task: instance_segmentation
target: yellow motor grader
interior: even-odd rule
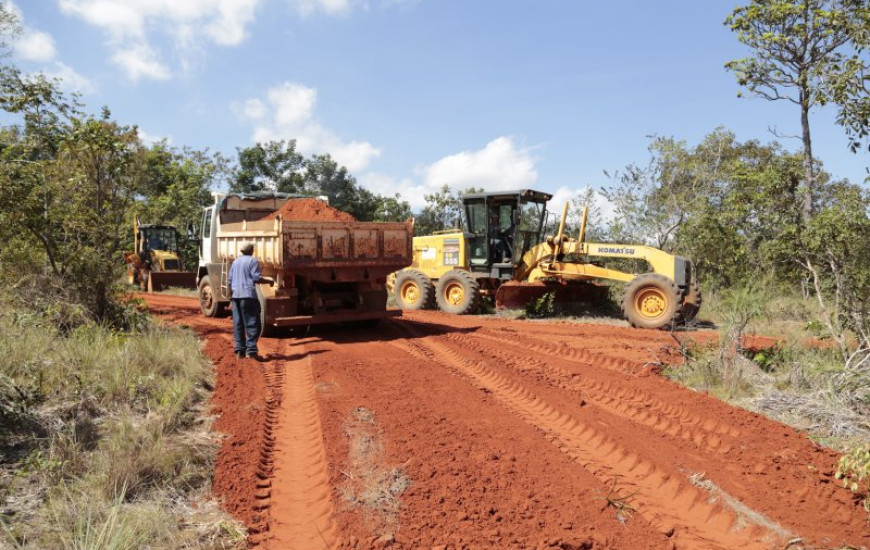
[[[474,313],[479,305],[481,295],[493,295],[498,308],[523,307],[532,300],[553,292],[556,303],[603,300],[609,289],[598,282],[608,280],[627,283],[622,301],[623,314],[633,326],[645,328],[665,328],[694,319],[701,305],[701,298],[692,261],[646,245],[590,243],[585,241],[587,214],[585,210],[577,239],[565,235],[567,203],[563,209],[557,234],[544,238],[543,234],[547,213],[546,205],[553,195],[524,188],[524,190],[463,195],[463,228],[413,238],[413,265],[396,273],[393,282],[393,291],[397,305],[406,311],[436,306],[443,311],[458,314]],[[644,260],[650,272],[638,274],[629,273],[595,263],[589,258],[616,258]]]
[[[150,292],[163,290],[169,287],[178,287],[196,289],[196,272],[184,271],[179,252],[180,235],[174,226],[164,225],[148,225],[139,223],[138,217],[134,217],[133,225],[134,237],[134,252],[123,254],[127,267],[127,283],[133,285],[138,284],[142,290]]]

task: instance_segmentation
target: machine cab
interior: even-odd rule
[[[177,230],[172,226],[139,224],[137,219],[136,224],[134,248],[137,254],[149,269],[172,270],[179,270],[181,267],[178,256],[179,252],[179,240]],[[160,266],[154,266],[155,261]]]
[[[514,268],[530,247],[540,242],[544,222],[546,218],[546,203],[553,195],[526,189],[517,191],[509,191],[463,195],[464,228],[468,236],[469,269],[474,272],[487,272],[498,278],[510,278]]]

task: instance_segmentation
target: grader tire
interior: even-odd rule
[[[623,296],[622,305],[623,313],[632,326],[639,328],[659,329],[668,328],[674,325],[680,317],[681,293],[678,286],[671,280],[661,275],[655,274],[644,274],[637,277],[630,282],[626,288]]]
[[[683,300],[682,306],[680,310],[680,320],[685,323],[693,321],[700,309],[703,301],[702,295],[699,287],[697,283],[693,283],[688,290]]]
[[[466,271],[453,269],[439,278],[436,288],[436,300],[439,308],[445,312],[460,315],[474,313],[480,305],[480,295],[478,282]]]
[[[430,279],[424,274],[417,270],[402,270],[396,276],[394,287],[395,304],[403,310],[414,311],[432,307],[434,304],[435,288]]]

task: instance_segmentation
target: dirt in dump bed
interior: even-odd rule
[[[348,213],[339,210],[330,206],[324,201],[314,198],[289,199],[281,209],[267,216],[267,219],[274,219],[280,215],[284,220],[291,221],[315,221],[338,222],[353,222],[357,221],[355,217]]]

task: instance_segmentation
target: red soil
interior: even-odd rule
[[[218,376],[213,401],[220,418],[215,428],[226,435],[216,465],[214,490],[227,509],[251,528],[250,543],[270,548],[581,549],[678,548],[682,549],[783,548],[793,539],[803,539],[795,548],[867,547],[870,543],[866,512],[832,477],[838,454],[817,445],[793,429],[684,388],[657,376],[657,365],[677,360],[675,339],[667,333],[608,326],[506,320],[422,312],[383,322],[377,329],[314,326],[309,334],[260,341],[265,364],[233,359],[229,319],[202,318],[193,299],[148,294],[151,310],[174,323],[192,326],[205,339],[205,352],[214,360]],[[384,451],[376,455],[384,472],[396,468],[411,484],[396,497],[402,505],[393,521],[349,496],[347,488],[359,481],[359,451],[349,419],[360,409],[370,412]]]
[[[289,221],[306,221],[351,222],[357,221],[355,217],[350,214],[341,211],[330,206],[324,201],[314,198],[289,199],[282,208],[275,212],[269,215],[266,219],[274,219],[279,216],[283,219]]]

